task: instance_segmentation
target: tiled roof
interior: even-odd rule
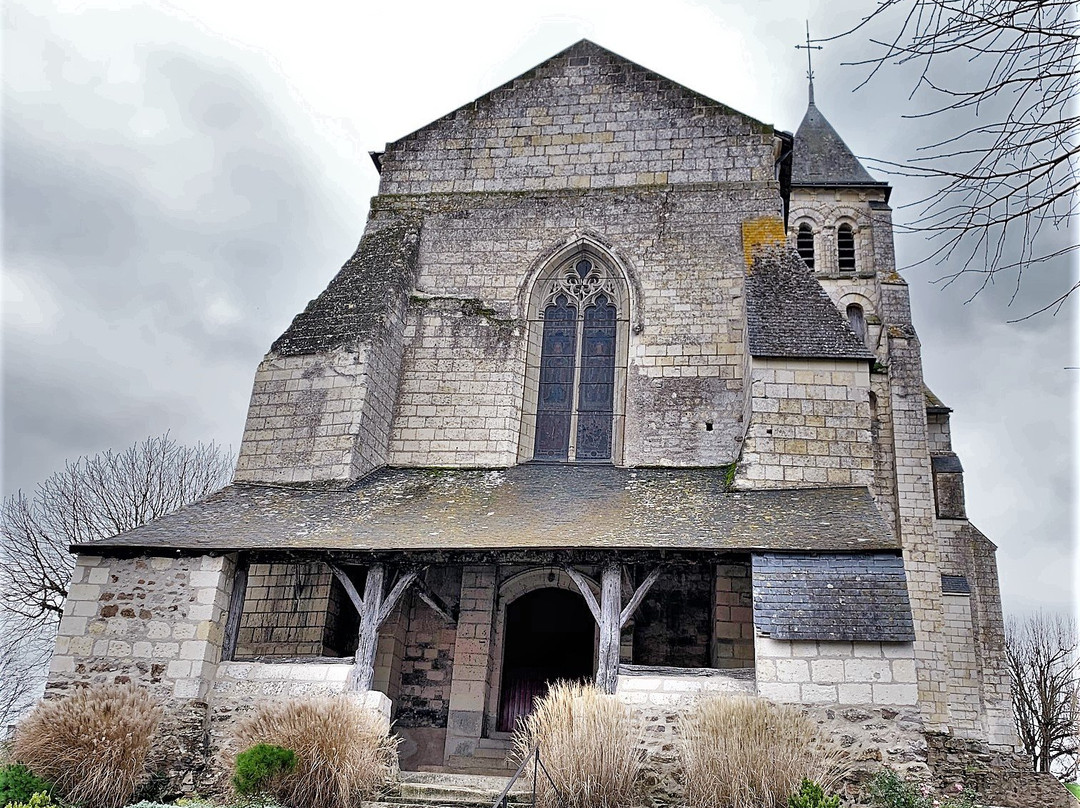
[[[923,390],[927,412],[930,413],[948,413],[953,411],[943,403],[940,398],[935,395],[928,387],[924,385]]]
[[[825,550],[891,549],[899,546],[865,487],[726,492],[725,469],[630,469],[605,466],[527,464],[503,470],[383,469],[346,488],[324,484],[273,486],[234,484],[193,505],[112,539],[77,546],[82,553],[124,548],[214,551],[249,549],[341,550],[346,551],[619,548]]]
[[[913,622],[902,559],[898,555],[885,553],[791,554],[766,553],[753,555],[753,594],[755,627],[776,640],[825,640],[909,642],[914,640]]]
[[[814,186],[827,185],[832,186],[887,185],[876,180],[868,173],[817,107],[811,102],[794,137],[791,184],[795,186]]]
[[[753,356],[818,358],[840,358],[874,360],[874,356],[858,337],[803,261],[794,250],[786,246],[761,248],[756,253],[746,281],[747,325],[750,351]]]
[[[932,471],[942,473],[963,473],[963,468],[958,456],[953,452],[948,454],[935,454],[931,455]]]
[[[411,287],[417,260],[419,240],[419,224],[402,218],[382,228],[366,232],[354,254],[320,295],[308,304],[273,345],[271,350],[281,355],[298,355],[318,353],[351,346],[359,339],[372,336],[378,331],[396,293],[403,294]]]

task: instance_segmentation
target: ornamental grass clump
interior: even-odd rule
[[[593,686],[560,682],[553,685],[542,699],[537,701],[533,712],[520,723],[514,737],[514,751],[519,761],[527,759],[538,746],[541,760],[551,777],[551,782],[541,769],[537,774],[537,803],[540,808],[626,808],[647,804],[650,781],[646,768],[647,757],[642,747],[642,732],[634,720],[631,709],[612,695],[605,695]]]
[[[838,784],[843,773],[838,757],[823,750],[823,741],[813,723],[796,708],[749,697],[714,697],[700,699],[693,708],[680,716],[679,728],[685,789],[685,804],[690,808],[788,808],[790,797],[800,792],[803,780],[813,781],[828,792]]]
[[[389,735],[389,723],[380,714],[364,708],[346,696],[295,698],[261,704],[248,716],[238,722],[225,761],[231,771],[236,769],[236,750],[247,750],[261,743],[287,748],[295,753],[295,766],[268,779],[266,792],[280,803],[295,808],[357,808],[363,800],[372,800],[397,779],[397,738]]]
[[[95,685],[80,689],[61,699],[40,702],[17,726],[11,750],[12,758],[55,785],[54,793],[65,801],[90,808],[118,808],[131,798],[137,786],[147,778],[147,761],[152,741],[163,712],[145,690],[129,685]]]

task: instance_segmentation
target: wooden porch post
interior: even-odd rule
[[[233,576],[233,582],[225,627],[221,657],[222,662],[232,661],[235,657],[241,620],[246,597],[249,567],[249,559],[246,553],[242,552],[238,554]]]
[[[360,613],[360,622],[358,642],[353,668],[350,677],[350,689],[359,692],[370,690],[373,682],[374,674],[374,666],[378,642],[379,616],[382,609],[385,568],[382,563],[375,563],[368,567],[364,590],[363,607]]]
[[[618,676],[620,645],[621,613],[621,567],[616,561],[610,561],[602,568],[601,585],[601,600],[600,604],[598,664],[596,678],[596,686],[604,693],[615,694]]]

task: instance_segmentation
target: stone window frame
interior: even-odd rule
[[[877,314],[872,300],[864,294],[854,291],[849,291],[840,295],[837,301],[837,307],[844,319],[848,322],[848,310],[853,304],[861,307],[865,328],[864,344],[873,351],[880,341],[881,331],[880,320]],[[852,273],[846,273],[847,277]]]
[[[490,664],[483,722],[483,737],[497,739],[510,739],[514,733],[496,730],[502,685],[507,607],[522,596],[543,588],[555,588],[570,591],[581,597],[580,590],[563,568],[551,566],[531,568],[515,573],[499,584],[496,595],[490,652]],[[598,601],[601,596],[601,586],[594,576],[581,573]],[[594,668],[598,658],[599,648],[599,630],[594,621]]]
[[[575,404],[570,426],[570,445],[566,462],[608,463],[618,466],[623,465],[627,385],[631,337],[643,330],[640,322],[633,316],[640,293],[637,283],[622,261],[592,238],[580,237],[565,245],[541,263],[539,270],[532,273],[532,280],[527,285],[523,308],[526,315],[526,362],[517,458],[519,463],[534,460],[534,454],[539,386],[539,372],[543,332],[542,312],[548,303],[552,284],[556,279],[573,271],[573,267],[582,259],[589,260],[606,271],[611,282],[608,292],[615,291],[619,298],[614,302],[617,309],[614,371],[613,416],[610,460],[577,460],[574,452],[576,440],[578,380],[580,372],[580,361],[575,371],[574,392]],[[583,311],[578,312],[578,349],[580,357]]]

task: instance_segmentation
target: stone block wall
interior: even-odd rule
[[[626,335],[626,389],[622,463],[662,465],[721,465],[735,460],[743,433],[745,351],[740,221],[778,212],[776,187],[763,183],[575,193],[461,195],[442,197],[377,197],[374,210],[424,215],[416,288],[410,303],[404,361],[387,462],[391,465],[509,465],[532,456],[532,444],[520,437],[526,416],[529,333],[542,327],[529,294],[533,280],[557,257],[573,253],[575,246],[607,252],[612,266],[621,268],[630,302],[630,320],[619,325]]]
[[[457,627],[449,623],[417,597],[412,597],[409,605],[401,671],[401,686],[395,705],[395,723],[403,727],[446,727],[450,703],[457,635]],[[459,567],[445,568],[433,568],[428,571],[428,585],[448,603],[457,603],[462,571]]]
[[[235,654],[236,659],[248,657],[286,657],[321,656],[326,653],[326,635],[333,627],[329,624],[332,577],[328,568],[322,563],[255,563],[250,565],[247,587]]]
[[[679,566],[666,569],[641,604],[634,616],[632,661],[636,665],[658,665],[691,668],[704,668],[709,666],[714,622],[716,616],[711,605],[715,578],[712,567],[703,565],[690,567]]]
[[[232,577],[232,561],[224,557],[162,557],[106,558],[81,554],[77,559],[58,632],[47,688],[52,693],[76,683],[130,682],[148,687],[158,697],[168,699],[204,699],[218,663]]]
[[[716,564],[715,571],[713,601],[714,619],[710,666],[717,669],[752,668],[755,660],[751,563],[746,561]]]
[[[499,88],[388,146],[382,159],[381,194],[452,192],[526,191],[725,181],[771,181],[774,176],[773,129],[587,43],[581,43]]]
[[[754,358],[751,387],[752,413],[739,468],[738,484],[751,488],[798,486],[802,484],[850,485],[871,485],[874,477],[874,452],[871,436],[869,396],[870,381],[867,363],[850,360],[831,360]]]
[[[870,206],[871,202],[883,203],[884,193],[883,189],[814,189],[796,188],[791,191],[788,231],[789,243],[794,247],[799,225],[805,222],[810,224],[814,233],[814,273],[832,295],[834,287],[826,281],[835,277],[845,282],[860,276],[871,275],[879,269],[892,271],[891,263],[886,267],[879,267],[877,241],[886,240],[892,245],[893,233],[890,220],[887,227],[882,227]],[[852,226],[855,243],[855,270],[841,272],[838,267],[836,230],[843,221]]]
[[[916,665],[912,643],[902,643],[825,641],[783,641],[759,636],[756,640],[756,669],[758,694],[773,701],[813,705],[916,705],[918,700]]]

